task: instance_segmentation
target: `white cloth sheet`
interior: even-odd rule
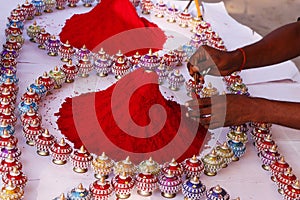
[[[95,180],[91,170],[85,174],[77,174],[73,172],[70,162],[63,166],[57,166],[51,163],[51,157],[41,157],[36,154],[34,147],[27,146],[21,134],[21,128],[19,122],[16,128],[16,135],[19,139],[19,146],[22,151],[21,160],[24,166],[23,171],[28,176],[29,180],[25,190],[25,200],[42,200],[51,199],[74,188],[81,182],[86,187]],[[255,148],[248,142],[246,155],[238,162],[230,164],[228,168],[222,170],[214,177],[201,176],[201,180],[209,188],[219,184],[229,192],[232,198],[240,197],[245,200],[254,199],[283,199],[277,192],[277,187],[270,179],[269,173],[262,170],[260,161],[256,154]],[[299,71],[291,61],[277,65],[255,70],[247,70],[241,74],[246,84],[249,84],[250,93],[255,96],[288,101],[300,101]],[[250,29],[242,25],[228,15],[223,3],[203,3],[204,11],[204,19],[211,23],[214,30],[220,34],[229,50],[260,40],[261,37]],[[66,85],[60,90],[55,91],[43,101],[40,108],[44,121],[43,126],[58,138],[62,138],[55,122],[57,118],[53,114],[57,112],[65,97],[105,88],[116,80],[111,76],[101,79],[93,74],[87,79],[79,79],[73,84]],[[47,56],[46,52],[38,49],[35,44],[29,42],[25,33],[26,41],[19,58],[18,73],[20,90],[19,95],[24,93],[26,87],[45,71],[52,69],[57,65],[61,65],[59,58]],[[274,125],[272,130],[280,151],[293,168],[295,174],[300,176],[300,164],[298,160],[300,149],[300,131]],[[90,8],[85,8],[81,5],[74,9],[68,8],[63,11],[55,11],[51,14],[44,14],[36,19],[38,23],[47,26],[46,30],[54,34],[58,34],[66,18],[75,13],[88,12]],[[164,30],[168,36],[172,35],[165,46],[166,49],[175,48],[188,41],[191,35],[188,29],[179,29],[177,24],[168,24],[165,18],[159,19],[150,14],[148,18],[156,23]],[[24,2],[20,0],[0,1],[0,44],[5,42],[4,31],[7,17],[12,9]],[[227,129],[217,129],[209,146],[212,147],[215,143],[224,141],[224,134]],[[178,92],[169,92],[175,95],[175,100],[182,103],[188,99],[183,88]],[[162,199],[158,191],[151,197],[143,198],[137,195],[135,191],[130,199]],[[210,79],[220,90],[224,90],[221,79],[212,78]],[[171,1],[167,4],[174,4],[180,8],[184,8],[187,2],[179,1]],[[184,67],[180,68],[187,79],[189,78]],[[184,199],[180,193],[175,199]],[[287,84],[282,80],[290,80]],[[191,11],[195,14],[195,8]],[[25,27],[32,23],[28,22]]]

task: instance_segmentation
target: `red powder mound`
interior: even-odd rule
[[[62,42],[69,41],[71,45],[80,48],[85,44],[87,48],[96,53],[101,47],[110,54],[114,54],[120,50],[128,56],[132,55],[138,50],[140,54],[147,54],[150,48],[154,50],[161,50],[166,40],[166,37],[163,31],[155,24],[148,21],[144,18],[140,18],[132,4],[129,0],[103,0],[98,5],[89,12],[84,14],[76,14],[66,21],[66,23],[59,35]]]
[[[125,159],[126,156],[130,156],[132,161],[139,162],[152,157],[159,162],[171,161],[172,157],[180,161],[194,155],[198,155],[202,146],[206,141],[206,136],[207,130],[194,121],[186,117],[187,108],[173,101],[167,100],[162,96],[157,83],[158,78],[156,73],[150,73],[146,72],[142,69],[138,69],[121,79],[115,84],[103,91],[85,94],[72,98],[67,98],[57,114],[59,116],[57,123],[61,133],[74,143],[75,148],[79,148],[83,144],[89,151],[99,155],[104,151],[110,156],[117,160]]]

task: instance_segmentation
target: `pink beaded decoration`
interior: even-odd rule
[[[73,166],[73,171],[79,173],[84,173],[88,171],[88,169],[90,166],[93,159],[93,156],[86,150],[84,146],[81,146],[81,148],[72,152],[70,156],[70,160]]]
[[[62,138],[59,143],[57,142],[54,143],[50,148],[50,154],[53,159],[52,161],[54,164],[61,165],[65,164],[69,158],[73,150],[71,146],[67,143],[66,143],[64,138]]]
[[[35,147],[36,145],[38,155],[44,156],[48,156],[49,155],[50,147],[54,144],[55,140],[54,136],[49,133],[48,129],[45,129],[43,133],[37,136],[35,140]]]

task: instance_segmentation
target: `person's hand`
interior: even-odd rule
[[[254,121],[258,120],[261,116],[260,109],[261,103],[259,98],[253,98],[242,95],[226,94],[228,95],[220,95],[214,96],[210,98],[201,98],[193,100],[186,102],[186,106],[190,108],[187,114],[189,117],[194,118],[198,120],[200,124],[207,128],[214,129],[220,127],[224,127],[236,125],[240,125],[250,121]]]
[[[232,52],[222,51],[216,49],[208,46],[201,46],[190,58],[187,64],[187,67],[189,72],[192,77],[200,78],[202,73],[208,70],[208,74],[218,76],[224,76],[229,75],[234,72],[238,70],[238,66],[233,66],[236,61],[237,57],[237,53],[236,52]],[[199,80],[194,80],[197,81]]]

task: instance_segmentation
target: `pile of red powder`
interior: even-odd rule
[[[69,41],[71,45],[75,46],[77,48],[81,48],[84,44],[89,49],[96,53],[100,48],[104,48],[104,50],[110,54],[115,54],[120,50],[128,56],[136,53],[137,50],[141,54],[147,54],[150,48],[154,51],[162,49],[166,39],[164,32],[155,24],[150,22],[144,18],[139,17],[132,3],[128,0],[102,0],[97,6],[88,13],[80,14],[76,14],[66,21],[66,23],[59,35],[62,42]]]
[[[194,121],[186,117],[187,108],[173,101],[166,100],[159,90],[158,79],[156,73],[150,73],[146,72],[142,69],[138,69],[124,77],[114,84],[105,90],[94,93],[88,93],[72,98],[67,98],[56,115],[59,116],[57,122],[59,128],[62,134],[68,139],[74,143],[75,148],[79,148],[82,144],[90,151],[98,155],[105,151],[108,155],[117,160],[125,159],[127,156],[131,156],[131,160],[138,162],[152,157],[159,162],[170,161],[173,157],[179,161],[197,155],[205,142],[207,130]]]

